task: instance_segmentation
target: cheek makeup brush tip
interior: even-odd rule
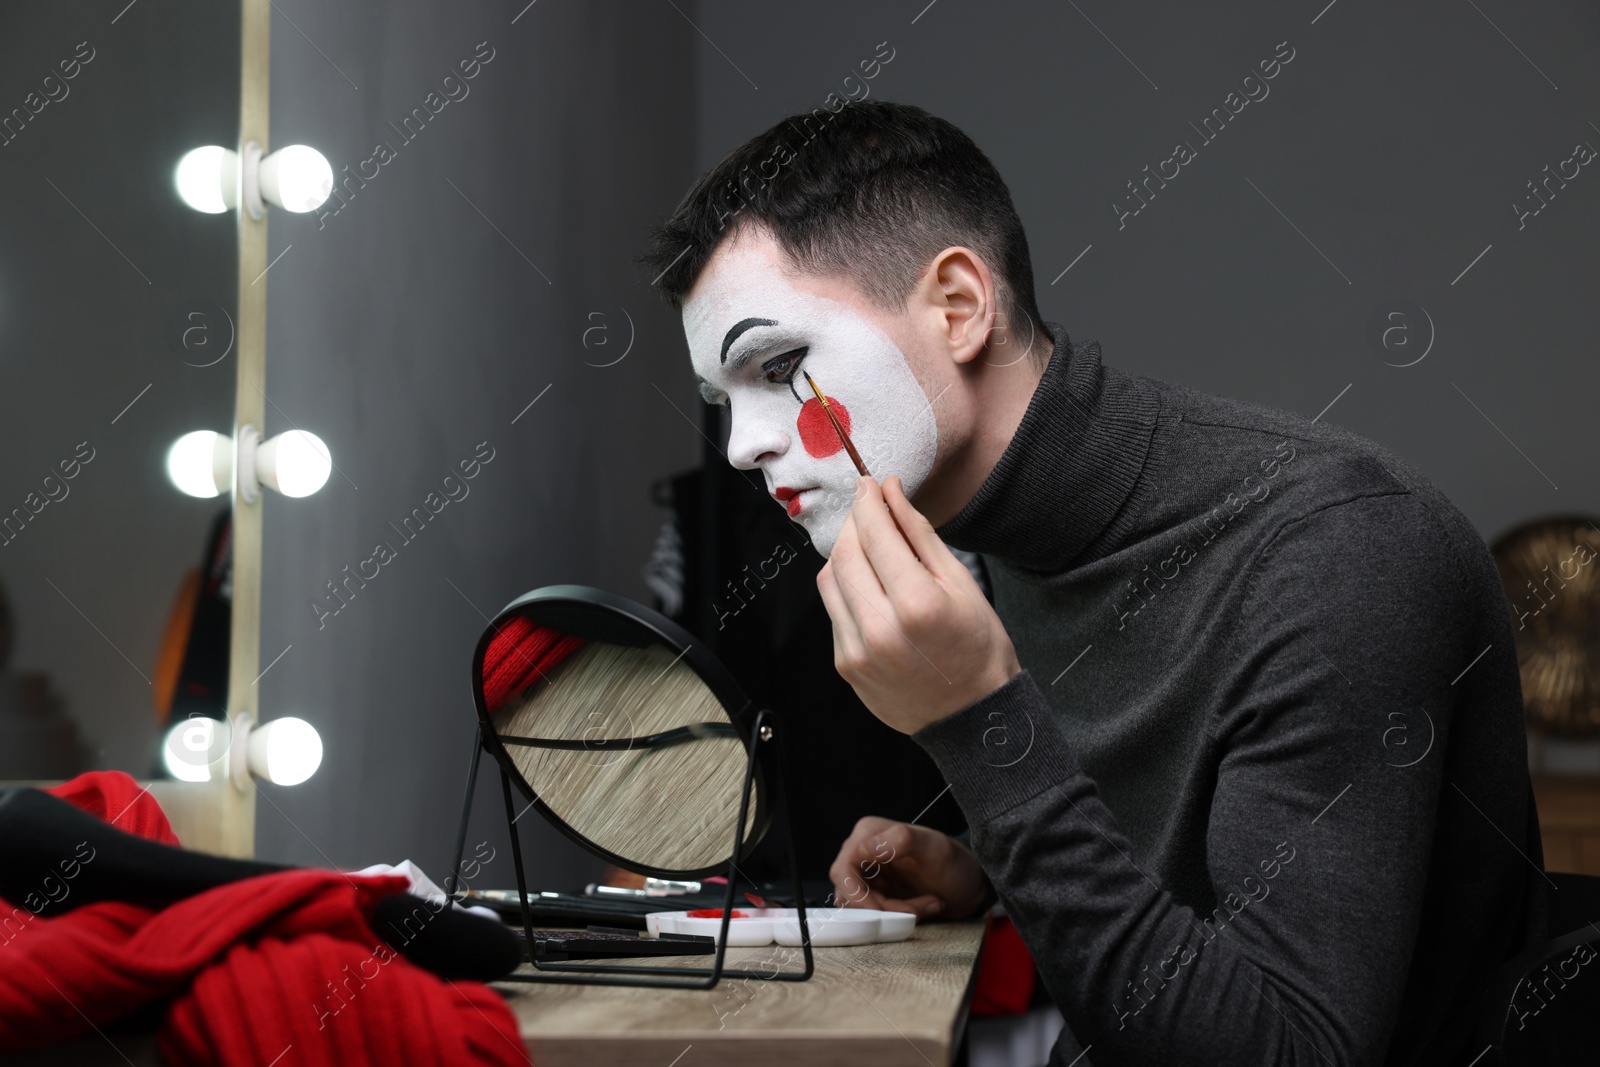
[[[822,391],[810,374],[802,368],[801,372],[821,405],[838,437],[861,476],[872,477],[847,433]]]

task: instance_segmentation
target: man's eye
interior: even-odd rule
[[[763,377],[767,381],[774,384],[790,384],[809,349],[803,347],[773,358],[762,364]]]

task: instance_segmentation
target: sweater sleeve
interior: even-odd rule
[[[1205,861],[1215,899],[1181,902],[1147,870],[1055,725],[1055,712],[1027,671],[980,701],[914,735],[944,773],[972,828],[973,848],[1038,962],[1047,988],[1094,1064],[1186,1063],[1332,1065],[1380,1063],[1397,1020],[1422,906],[1452,703],[1451,678],[1471,657],[1484,602],[1420,501],[1399,495],[1356,499],[1297,519],[1280,530],[1237,584],[1211,587],[1236,634],[1233,654],[1213,665],[1230,699],[1208,719],[1216,776],[1207,812],[1185,813],[1206,830]]]

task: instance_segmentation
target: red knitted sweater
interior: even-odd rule
[[[173,1065],[317,1067],[365,1063],[404,1065],[528,1065],[514,1016],[496,993],[480,983],[451,983],[409,963],[374,934],[368,922],[376,900],[408,887],[404,877],[360,877],[306,868],[238,881],[155,909],[123,902],[94,902],[49,919],[33,913],[38,903],[0,901],[0,1054],[47,1045],[99,1028],[149,1004],[161,1005],[159,1046]],[[173,845],[178,842],[157,802],[121,772],[92,772],[50,791],[126,831]],[[59,897],[81,865],[94,860],[64,841],[60,877],[39,892]]]

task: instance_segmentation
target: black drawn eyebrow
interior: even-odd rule
[[[779,324],[774,320],[759,318],[746,318],[730,328],[721,346],[720,363],[726,365],[729,348],[745,331],[758,326],[775,326]]]

